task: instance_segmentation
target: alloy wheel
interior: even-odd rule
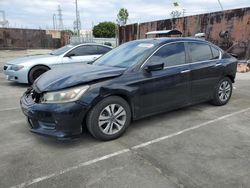
[[[104,134],[111,135],[115,134],[121,130],[124,126],[126,122],[126,115],[127,115],[125,110],[121,105],[117,104],[111,104],[107,106],[101,111],[101,112],[98,119],[98,124],[100,129]]]
[[[225,80],[226,81],[223,81],[219,87],[218,96],[219,94],[219,99],[223,102],[227,101],[229,99],[231,92],[232,89],[230,84],[229,82]]]

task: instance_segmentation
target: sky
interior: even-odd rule
[[[78,0],[78,7],[80,14],[81,25],[82,29],[88,29],[100,22],[107,21],[116,22],[117,14],[120,8],[126,8],[129,13],[129,18],[128,23],[146,22],[148,21],[166,19],[171,17],[170,14],[174,8],[173,3],[178,1],[180,11],[185,10],[185,16],[210,12],[219,11],[221,10],[218,0]],[[60,4],[62,11],[63,24],[65,29],[73,29],[73,22],[75,19],[75,0],[0,0],[0,10],[5,11],[6,17],[10,24],[10,27],[22,28],[45,29],[53,28],[53,14],[58,14],[57,9]],[[250,0],[220,0],[224,10],[244,7],[250,7]],[[0,15],[0,21],[2,18],[1,13]]]

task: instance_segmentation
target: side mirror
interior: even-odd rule
[[[230,55],[236,58],[237,59],[238,59],[238,55],[233,53],[230,53]]]
[[[75,54],[73,53],[69,53],[65,55],[65,57],[69,57],[69,58],[73,56],[75,56]]]
[[[164,63],[158,63],[160,64],[149,65],[145,67],[145,69],[147,72],[156,71],[163,70],[164,68]]]

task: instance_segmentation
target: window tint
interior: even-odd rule
[[[185,50],[184,43],[176,43],[172,44],[169,44],[165,46],[160,49],[149,59],[148,64],[152,65],[155,64],[160,63],[164,63],[164,66],[174,66],[178,65],[185,64],[186,60],[185,62],[186,57],[185,54]]]
[[[75,49],[74,49],[69,53],[74,54],[75,54],[75,56],[91,55],[99,54],[97,52],[97,46],[91,46],[85,45],[87,46],[82,46],[78,47]]]
[[[195,62],[208,60],[214,59],[213,58],[210,46],[206,44],[198,43],[189,43],[189,47],[191,55],[192,61],[193,62]]]
[[[110,51],[112,49],[107,47],[101,46],[97,46],[98,52],[98,54],[104,54]]]
[[[218,50],[215,48],[211,46],[212,53],[213,55],[213,59],[218,59],[219,57],[219,50]]]

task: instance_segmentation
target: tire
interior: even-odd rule
[[[125,131],[129,125],[131,121],[131,112],[130,107],[126,101],[120,97],[116,96],[112,96],[104,99],[94,106],[87,115],[86,122],[87,127],[92,136],[100,140],[106,141],[115,139],[121,136]]]
[[[30,84],[33,84],[36,79],[41,75],[49,70],[49,68],[45,66],[40,65],[38,66],[33,67],[29,72],[28,79],[28,80]]]
[[[231,97],[233,88],[232,86],[232,82],[230,78],[226,77],[225,77],[219,81],[215,88],[213,96],[213,100],[211,102],[213,105],[220,106],[227,104]]]

